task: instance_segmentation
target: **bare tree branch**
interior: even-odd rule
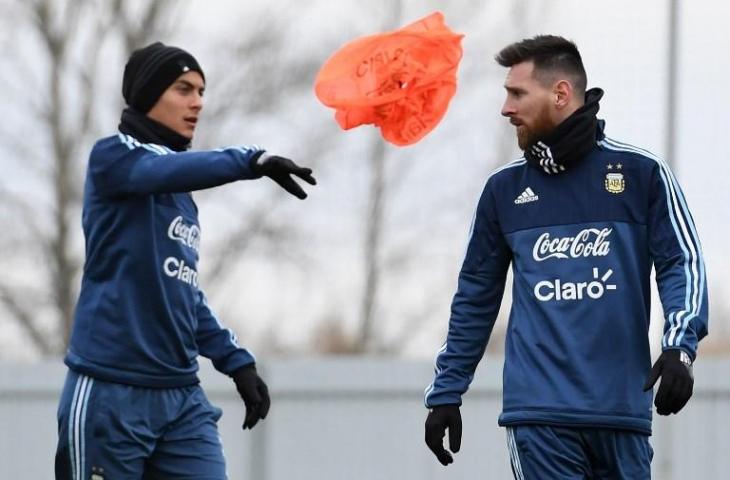
[[[375,310],[382,268],[381,263],[381,253],[384,223],[384,213],[386,198],[385,160],[385,149],[383,141],[378,138],[373,144],[373,149],[369,159],[371,178],[369,193],[369,205],[366,217],[364,261],[365,279],[363,293],[361,301],[359,327],[355,342],[361,351],[365,351],[371,344]]]
[[[88,36],[87,44],[83,46],[83,62],[78,62],[72,67],[77,73],[84,94],[81,98],[82,104],[80,111],[80,132],[87,132],[91,130],[95,101],[95,96],[97,85],[99,59],[102,51],[99,47],[112,32],[112,28],[121,11],[121,3],[117,1],[111,3],[107,11],[96,11],[96,21],[92,33]]]
[[[290,195],[272,184],[270,193],[252,207],[247,209],[248,215],[236,228],[224,238],[219,247],[215,249],[215,255],[212,260],[211,265],[206,271],[206,287],[209,292],[213,292],[230,278],[239,262],[249,251],[255,243],[264,242],[270,252],[276,252],[281,259],[295,261],[302,258],[301,254],[295,251],[295,241],[298,236],[298,227],[289,224],[279,225],[272,221],[277,209]],[[328,143],[324,133],[321,133],[304,147],[304,151],[300,152],[302,158],[310,159],[305,165],[314,169],[316,175],[318,163],[317,159],[321,156],[322,151],[327,148]],[[233,215],[239,213],[234,207]]]
[[[12,211],[19,213],[25,227],[27,227],[35,238],[43,238],[45,234],[41,229],[38,220],[38,212],[26,199],[19,196],[13,192],[9,191],[0,184],[0,200],[5,208]]]
[[[247,253],[254,241],[264,238],[270,241],[276,241],[286,235],[286,227],[275,228],[270,223],[270,216],[272,212],[271,205],[278,196],[278,192],[273,192],[250,211],[254,212],[249,214],[248,218],[223,241],[222,246],[216,249],[216,255],[207,271],[207,289],[212,292],[227,278],[238,263],[234,259],[240,258]]]
[[[34,309],[38,307],[34,305],[29,306],[21,304],[18,293],[13,289],[8,288],[6,285],[0,284],[0,302],[5,308],[7,312],[15,318],[17,322],[29,336],[41,353],[48,354],[54,353],[57,349],[55,345],[49,340],[50,336],[37,327],[35,323]]]
[[[10,151],[15,152],[14,159],[20,160],[18,166],[28,170],[35,176],[48,176],[47,165],[41,164],[40,155],[41,157],[40,147],[33,142],[29,142],[27,138],[9,132],[4,129],[0,129],[0,143]],[[14,181],[14,178],[4,178],[0,181],[6,183]]]
[[[218,102],[206,106],[206,115],[220,123],[239,120],[242,115],[250,116],[275,110],[293,93],[304,88],[309,89],[319,65],[310,57],[295,57],[282,60],[283,45],[282,26],[278,25],[276,17],[266,17],[252,25],[233,47],[221,46],[221,56],[238,65],[235,70],[219,77],[219,83],[216,87],[216,98],[225,98],[225,102]]]
[[[130,3],[116,0],[112,6],[118,13],[117,21],[120,27],[120,31],[123,38],[124,49],[127,57],[134,50],[142,46],[158,36],[167,36],[171,27],[163,23],[172,19],[172,12],[176,2],[172,0],[160,0],[150,1],[143,4],[140,12],[134,11]]]

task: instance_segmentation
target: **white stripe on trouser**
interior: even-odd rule
[[[73,431],[74,406],[76,405],[80,386],[81,384],[81,377],[77,378],[77,379],[71,403],[69,409],[68,441],[70,457],[70,462],[72,479],[76,478],[76,466],[74,461],[75,455]]]
[[[524,480],[519,454],[514,436],[514,431],[512,427],[506,427],[507,437],[507,441],[510,454],[510,457],[515,477],[516,480]]]
[[[70,408],[69,419],[69,445],[72,475],[72,480],[81,480],[85,477],[84,473],[85,461],[85,431],[86,409],[92,385],[94,379],[81,374],[78,378]]]

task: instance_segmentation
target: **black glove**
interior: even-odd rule
[[[238,391],[245,405],[246,409],[245,421],[242,426],[243,430],[247,428],[252,429],[260,419],[264,419],[269,411],[270,405],[270,399],[267,386],[257,373],[254,364],[250,364],[238,369],[231,375]]]
[[[308,196],[295,180],[290,175],[295,175],[312,185],[316,185],[316,181],[312,175],[312,170],[309,168],[300,167],[291,160],[287,158],[263,153],[252,166],[252,170],[255,174],[268,176],[272,179],[288,192],[300,199],[304,199]]]
[[[453,457],[448,451],[444,449],[443,440],[447,427],[449,430],[449,445],[451,452],[456,453],[459,451],[461,442],[462,424],[459,405],[450,404],[448,405],[442,405],[433,407],[428,414],[425,424],[425,441],[430,450],[434,453],[441,464],[445,466],[453,462]]]
[[[691,360],[687,352],[677,349],[664,350],[654,365],[644,386],[644,391],[651,389],[661,375],[661,382],[654,402],[658,414],[667,415],[679,412],[689,400],[693,392],[694,383]]]

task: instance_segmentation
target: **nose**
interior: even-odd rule
[[[509,97],[507,97],[504,102],[501,111],[501,115],[506,117],[510,117],[516,113],[514,102],[510,101]]]
[[[190,105],[190,108],[197,112],[199,112],[203,107],[203,97],[197,92],[193,94],[192,101]]]

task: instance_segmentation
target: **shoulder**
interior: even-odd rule
[[[92,149],[92,154],[96,152],[102,151],[119,146],[123,145],[122,136],[121,134],[117,134],[104,137],[96,141]]]
[[[519,183],[525,172],[528,167],[526,159],[522,157],[502,165],[491,172],[487,177],[484,183],[480,198],[480,202],[488,201],[490,199],[501,197],[505,191],[512,191],[515,183]]]
[[[508,182],[516,177],[521,175],[525,168],[527,168],[527,162],[525,158],[521,157],[498,167],[489,174],[485,182],[485,189],[489,187],[493,187],[504,182]]]
[[[105,157],[111,154],[122,155],[131,151],[139,150],[142,153],[150,152],[157,155],[164,155],[173,153],[170,149],[161,145],[141,142],[129,134],[118,133],[99,139],[92,149],[91,157],[94,158],[98,156]]]
[[[605,137],[598,141],[598,147],[603,155],[615,157],[616,161],[620,161],[640,169],[653,170],[659,168],[663,169],[668,168],[663,159],[646,149],[636,146],[609,137]]]
[[[515,184],[515,182],[519,182],[519,178],[523,176],[525,168],[527,168],[527,163],[526,158],[522,157],[502,165],[495,169],[487,176],[478,201],[479,206],[492,203],[495,198],[499,198],[503,195],[505,191],[512,190],[511,186]]]
[[[129,149],[124,144],[119,135],[109,135],[111,136],[104,137],[96,141],[91,150],[89,158],[90,165],[92,166],[104,163],[107,163],[113,159],[124,155]]]

